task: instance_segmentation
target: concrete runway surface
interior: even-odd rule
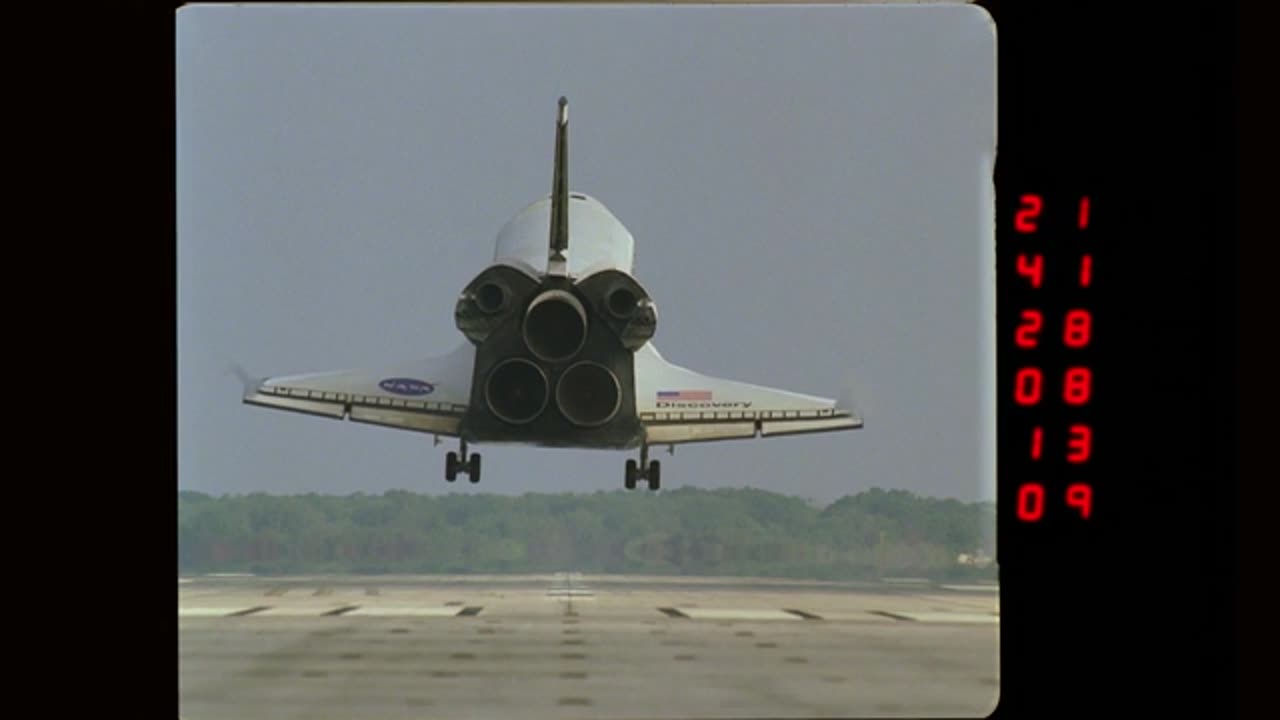
[[[881,583],[834,583],[759,579],[580,575],[562,573],[541,576],[197,577],[179,579],[179,712],[185,720],[280,718],[477,718],[986,717],[999,698],[999,607],[996,586],[934,584],[906,579]]]

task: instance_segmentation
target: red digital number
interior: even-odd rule
[[[1032,434],[1031,457],[1034,460],[1039,460],[1042,454],[1043,436],[1043,429],[1040,427],[1035,427]]]
[[[1086,367],[1075,367],[1067,370],[1065,378],[1063,396],[1065,402],[1069,405],[1082,405],[1088,402],[1091,395],[1091,370]]]
[[[1037,341],[1036,334],[1040,332],[1043,324],[1043,314],[1038,310],[1031,309],[1022,311],[1022,322],[1017,329],[1015,335],[1015,342],[1018,347],[1030,349],[1036,347]]]
[[[1040,520],[1043,514],[1044,506],[1044,487],[1037,483],[1026,483],[1020,487],[1017,500],[1017,514],[1019,519],[1026,522],[1034,522]]]
[[[1091,486],[1085,483],[1078,483],[1068,486],[1066,493],[1066,504],[1070,507],[1078,509],[1082,518],[1086,519],[1090,518],[1092,506],[1092,491]]]
[[[1032,233],[1037,230],[1036,221],[1041,212],[1043,204],[1041,196],[1034,194],[1024,194],[1021,198],[1022,206],[1015,215],[1014,225],[1018,233]]]
[[[1074,464],[1086,462],[1091,455],[1091,441],[1092,435],[1090,426],[1080,424],[1075,424],[1070,427],[1069,431],[1067,461]]]
[[[1087,228],[1089,223],[1089,215],[1090,207],[1088,195],[1081,198],[1078,216],[1078,228],[1082,230]]]
[[[1014,396],[1017,403],[1024,406],[1035,405],[1040,401],[1042,388],[1042,372],[1036,367],[1027,367],[1019,370],[1016,376]]]
[[[1018,273],[1029,279],[1033,288],[1038,288],[1042,285],[1044,263],[1042,254],[1026,255],[1028,254],[1018,254],[1016,269]]]
[[[1091,341],[1091,315],[1088,310],[1080,309],[1075,309],[1067,312],[1064,324],[1064,344],[1070,348],[1083,348]]]
[[[1081,287],[1086,288],[1090,286],[1091,282],[1092,260],[1091,255],[1085,253],[1081,259],[1079,282]]]

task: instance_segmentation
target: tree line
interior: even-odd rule
[[[922,497],[903,490],[870,489],[819,508],[799,498],[761,490],[680,488],[660,493],[611,492],[520,495],[462,494],[435,496],[400,491],[342,496],[310,494],[282,496],[259,493],[216,497],[193,491],[178,492],[178,573],[251,572],[260,574],[501,573],[540,573],[567,570],[595,573],[689,574],[828,579],[864,579],[900,575],[956,579],[995,578],[995,566],[978,567],[957,562],[962,553],[994,555],[995,504]]]

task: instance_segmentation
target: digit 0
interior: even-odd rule
[[[1014,398],[1019,405],[1030,406],[1040,402],[1042,387],[1042,372],[1036,367],[1027,367],[1019,370],[1015,378]]]
[[[1042,518],[1044,509],[1044,487],[1038,483],[1026,483],[1019,488],[1017,502],[1017,514],[1019,519],[1025,522],[1036,522]]]

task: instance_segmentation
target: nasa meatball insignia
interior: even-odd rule
[[[429,394],[435,389],[431,383],[411,378],[388,378],[381,380],[378,384],[381,389],[394,394],[412,396],[420,396]]]

